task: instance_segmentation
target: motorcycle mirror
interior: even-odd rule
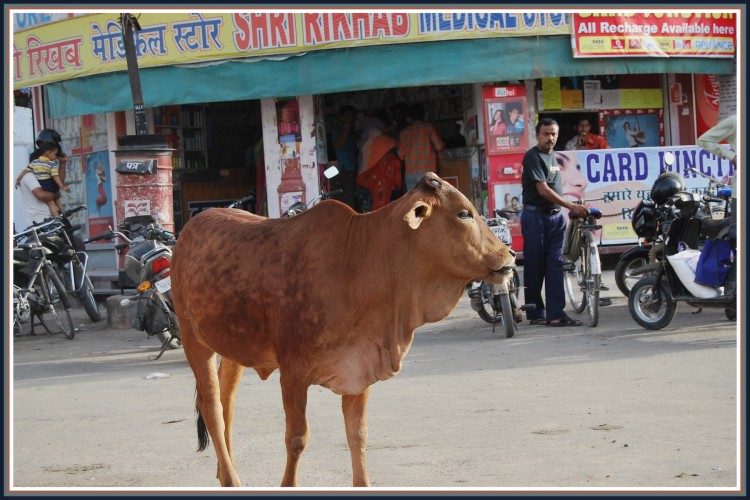
[[[664,163],[669,166],[673,165],[675,161],[675,157],[673,153],[671,152],[666,152],[664,155]]]
[[[331,166],[324,171],[324,176],[328,179],[330,179],[335,176],[339,174],[339,171],[336,166]]]

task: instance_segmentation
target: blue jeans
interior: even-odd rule
[[[566,226],[566,221],[561,212],[551,216],[537,211],[523,210],[521,214],[521,225],[523,238],[525,302],[536,304],[536,308],[527,312],[527,320],[544,319],[552,321],[565,317],[564,309],[565,303],[563,260],[562,252]],[[546,309],[541,292],[543,284],[545,289]]]

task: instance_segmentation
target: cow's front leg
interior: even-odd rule
[[[306,418],[306,409],[308,385],[292,378],[287,379],[282,372],[280,376],[283,403],[286,419],[286,428],[285,441],[287,453],[287,460],[284,475],[281,483],[281,487],[298,486],[297,476],[299,461],[309,441],[309,430]]]
[[[370,387],[368,387],[363,393],[354,396],[342,395],[342,406],[345,423],[347,439],[352,461],[353,486],[371,486],[368,475],[366,460],[366,446],[368,433],[367,410],[367,405]]]

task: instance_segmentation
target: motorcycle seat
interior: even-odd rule
[[[723,219],[716,219],[706,218],[701,220],[700,231],[700,235],[701,239],[714,239],[724,237],[729,234],[731,224],[731,220],[727,218]]]

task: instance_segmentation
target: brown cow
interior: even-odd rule
[[[310,439],[305,415],[308,386],[318,384],[340,394],[352,462],[354,486],[370,486],[365,457],[367,430],[366,407],[370,384],[395,376],[411,345],[416,327],[445,318],[456,306],[469,280],[502,281],[514,263],[514,254],[497,239],[469,201],[459,191],[429,172],[411,192],[377,211],[361,216],[337,201],[326,201],[290,219],[267,219],[235,209],[213,209],[199,213],[186,224],[174,249],[172,268],[173,298],[181,329],[185,355],[196,377],[199,451],[205,449],[210,434],[218,459],[218,477],[222,486],[241,486],[234,462],[231,433],[235,395],[245,366],[254,368],[263,381],[278,367],[286,422],[287,462],[281,486],[296,486],[299,459]],[[216,354],[222,356],[217,374]]]

